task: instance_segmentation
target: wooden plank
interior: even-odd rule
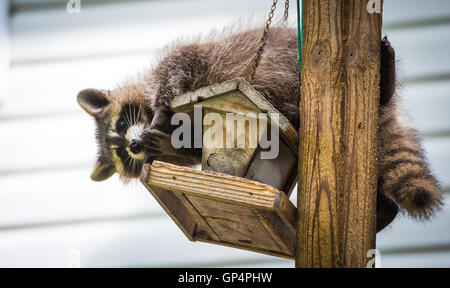
[[[276,196],[277,197],[275,201],[275,206],[277,210],[277,214],[281,219],[284,224],[289,229],[291,233],[295,235],[297,230],[297,209],[289,199],[289,198],[285,197],[285,194],[281,193]]]
[[[232,217],[253,217],[254,215],[251,210],[247,207],[243,206],[239,206],[225,203],[218,203],[213,200],[198,197],[190,195],[186,195],[186,196],[192,204],[201,215],[205,217],[213,217],[217,215],[224,215]],[[217,205],[219,204],[226,204],[224,205]]]
[[[191,216],[196,223],[192,236],[192,237],[195,242],[195,238],[207,239],[217,241],[221,240],[214,230],[210,226],[205,220],[202,216],[201,212],[199,212],[198,207],[192,203],[195,197],[189,197],[186,195],[179,193],[175,193],[168,191],[166,192],[171,193],[180,200],[180,204],[186,208],[189,212]]]
[[[277,242],[273,239],[271,237],[264,228],[259,220],[251,211],[248,207],[244,207],[233,204],[219,202],[206,199],[198,199],[194,205],[198,210],[197,202],[204,202],[200,205],[203,207],[208,207],[207,213],[203,215],[202,211],[199,211],[209,225],[219,236],[221,240],[220,242],[227,242],[236,246],[240,245],[247,247],[252,247],[255,249],[259,249],[263,248],[269,250],[280,251],[280,247]],[[227,209],[230,213],[225,214],[221,212]],[[243,210],[248,210],[249,213],[240,213]],[[217,208],[216,212],[211,210]]]
[[[294,255],[296,246],[295,239],[296,231],[292,231],[288,226],[284,224],[281,218],[276,214],[263,211],[254,210],[253,213],[258,216],[260,222],[266,229],[270,235],[277,243],[281,248],[286,255]]]
[[[212,97],[219,96],[223,94],[233,92],[237,90],[239,82],[239,79],[233,79],[221,83],[217,83],[209,86],[200,88],[195,91],[188,92],[178,96],[173,99],[171,103],[171,108],[176,112],[183,112],[187,110],[192,110],[192,104],[203,101]]]
[[[299,164],[297,245],[296,254],[296,267],[366,267],[366,252],[375,248],[377,168],[377,124],[378,118],[381,23],[381,13],[368,14],[365,2],[336,0],[321,1],[305,0],[303,4],[303,39],[301,77],[300,123]]]
[[[216,111],[220,111],[226,113],[233,113],[242,115],[254,117],[255,113],[257,115],[262,111],[254,104],[242,93],[238,90],[234,91],[230,91],[222,94],[216,94],[211,97],[206,98],[202,98],[201,103],[202,107]],[[225,91],[225,87],[220,87],[221,89]],[[228,80],[224,85],[227,85]],[[202,94],[196,94],[200,96]]]
[[[281,248],[287,255],[293,255],[293,250],[287,248],[283,241],[292,241],[287,243],[293,243],[294,234],[283,235],[279,236],[273,229],[280,229],[280,233],[289,231],[283,230],[282,223],[279,219],[275,219],[272,215],[274,213],[262,212],[256,209],[249,209],[248,207],[235,205],[192,196],[186,196],[199,213],[213,230],[219,235],[221,242],[228,242],[238,248],[242,246],[246,247],[252,247],[257,250],[265,249],[271,251],[280,251]]]
[[[276,195],[279,192],[275,188],[261,183],[212,171],[199,171],[191,168],[178,166],[160,161],[153,161],[148,177],[146,180],[147,185],[155,186],[181,193],[197,196],[213,200],[217,200],[249,207],[258,208],[264,207],[265,209],[272,210]]]

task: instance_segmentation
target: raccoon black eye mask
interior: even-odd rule
[[[183,45],[178,44],[168,49],[157,65],[147,71],[143,77],[120,87],[110,92],[91,89],[81,91],[78,96],[78,102],[85,111],[95,118],[97,126],[97,141],[99,148],[99,156],[91,178],[97,181],[105,180],[116,172],[125,180],[138,177],[144,163],[159,160],[179,165],[192,165],[200,162],[200,149],[174,149],[170,141],[171,132],[175,129],[170,124],[171,115],[170,102],[177,95],[203,87],[240,77],[249,80],[251,72],[248,63],[258,48],[261,30],[255,29],[232,34],[221,34]],[[429,168],[420,144],[420,139],[415,130],[402,124],[398,120],[397,98],[396,93],[395,53],[386,37],[381,42],[381,78],[378,144],[379,158],[378,169],[377,230],[384,228],[396,215],[398,206],[401,210],[416,218],[427,219],[442,206],[442,197],[439,185]],[[299,129],[298,109],[299,73],[296,29],[275,27],[269,31],[266,49],[262,56],[252,84],[255,88]]]

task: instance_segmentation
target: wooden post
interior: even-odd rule
[[[380,47],[382,17],[381,12],[382,0],[358,0],[354,1],[340,0],[303,0],[303,46],[302,53],[299,148],[298,217],[296,267],[365,267],[370,259],[367,254],[371,249],[375,249],[376,217],[377,159],[377,126],[379,91]]]

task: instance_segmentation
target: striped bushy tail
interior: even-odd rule
[[[380,119],[379,140],[379,167],[378,186],[381,193],[395,201],[401,209],[406,211],[411,216],[422,219],[426,219],[433,215],[433,213],[441,208],[442,204],[442,196],[438,182],[432,174],[430,170],[420,143],[420,138],[415,130],[401,124],[397,117],[396,106],[391,103],[389,109],[385,107],[381,109]]]

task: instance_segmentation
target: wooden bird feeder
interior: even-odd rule
[[[172,103],[173,111],[192,113],[195,104],[200,105],[204,116],[212,111],[218,113],[223,122],[227,111],[261,120],[255,113],[268,112],[270,125],[279,127],[280,145],[278,157],[269,161],[261,159],[263,143],[260,133],[237,132],[238,138],[250,141],[255,137],[259,145],[255,148],[222,148],[223,139],[203,140],[202,171],[160,162],[145,165],[140,179],[190,240],[208,242],[295,259],[297,267],[372,267],[367,254],[374,249],[377,218],[376,209],[390,209],[396,213],[395,203],[377,202],[377,153],[378,105],[380,89],[380,50],[382,0],[377,3],[380,13],[375,11],[364,1],[329,0],[323,1],[304,0],[298,7],[303,7],[299,25],[300,33],[304,22],[304,33],[300,34],[301,67],[300,140],[295,127],[243,79],[233,80],[203,88],[176,97]],[[288,199],[297,177],[298,162],[298,210]],[[234,124],[225,121],[224,131],[226,136],[235,135]],[[254,62],[253,76],[264,47],[264,35]],[[265,30],[267,32],[277,1],[274,1]],[[270,112],[279,114],[279,121],[270,118]],[[204,120],[203,129],[204,136],[210,122]],[[393,219],[379,219],[383,227]]]
[[[190,240],[219,244],[293,259],[295,253],[296,225],[296,208],[289,200],[289,196],[296,182],[297,172],[297,153],[298,133],[291,123],[248,83],[242,79],[235,79],[203,88],[177,96],[171,103],[173,111],[193,114],[195,104],[200,106],[203,118],[211,112],[217,113],[223,119],[223,138],[215,137],[212,141],[203,136],[202,160],[202,171],[157,161],[145,165],[141,175],[141,181]],[[279,132],[279,153],[275,159],[261,159],[261,154],[264,150],[259,146],[263,134],[270,130],[271,125],[277,125]],[[258,145],[254,147],[226,148],[224,144],[232,135],[237,139],[245,139],[248,145],[251,137],[255,137]],[[266,113],[268,123],[266,130],[251,131],[250,120],[262,121],[261,113]],[[227,121],[226,116],[230,112],[248,119],[243,129],[237,129],[236,122]],[[202,121],[204,135],[211,126],[206,121]]]

